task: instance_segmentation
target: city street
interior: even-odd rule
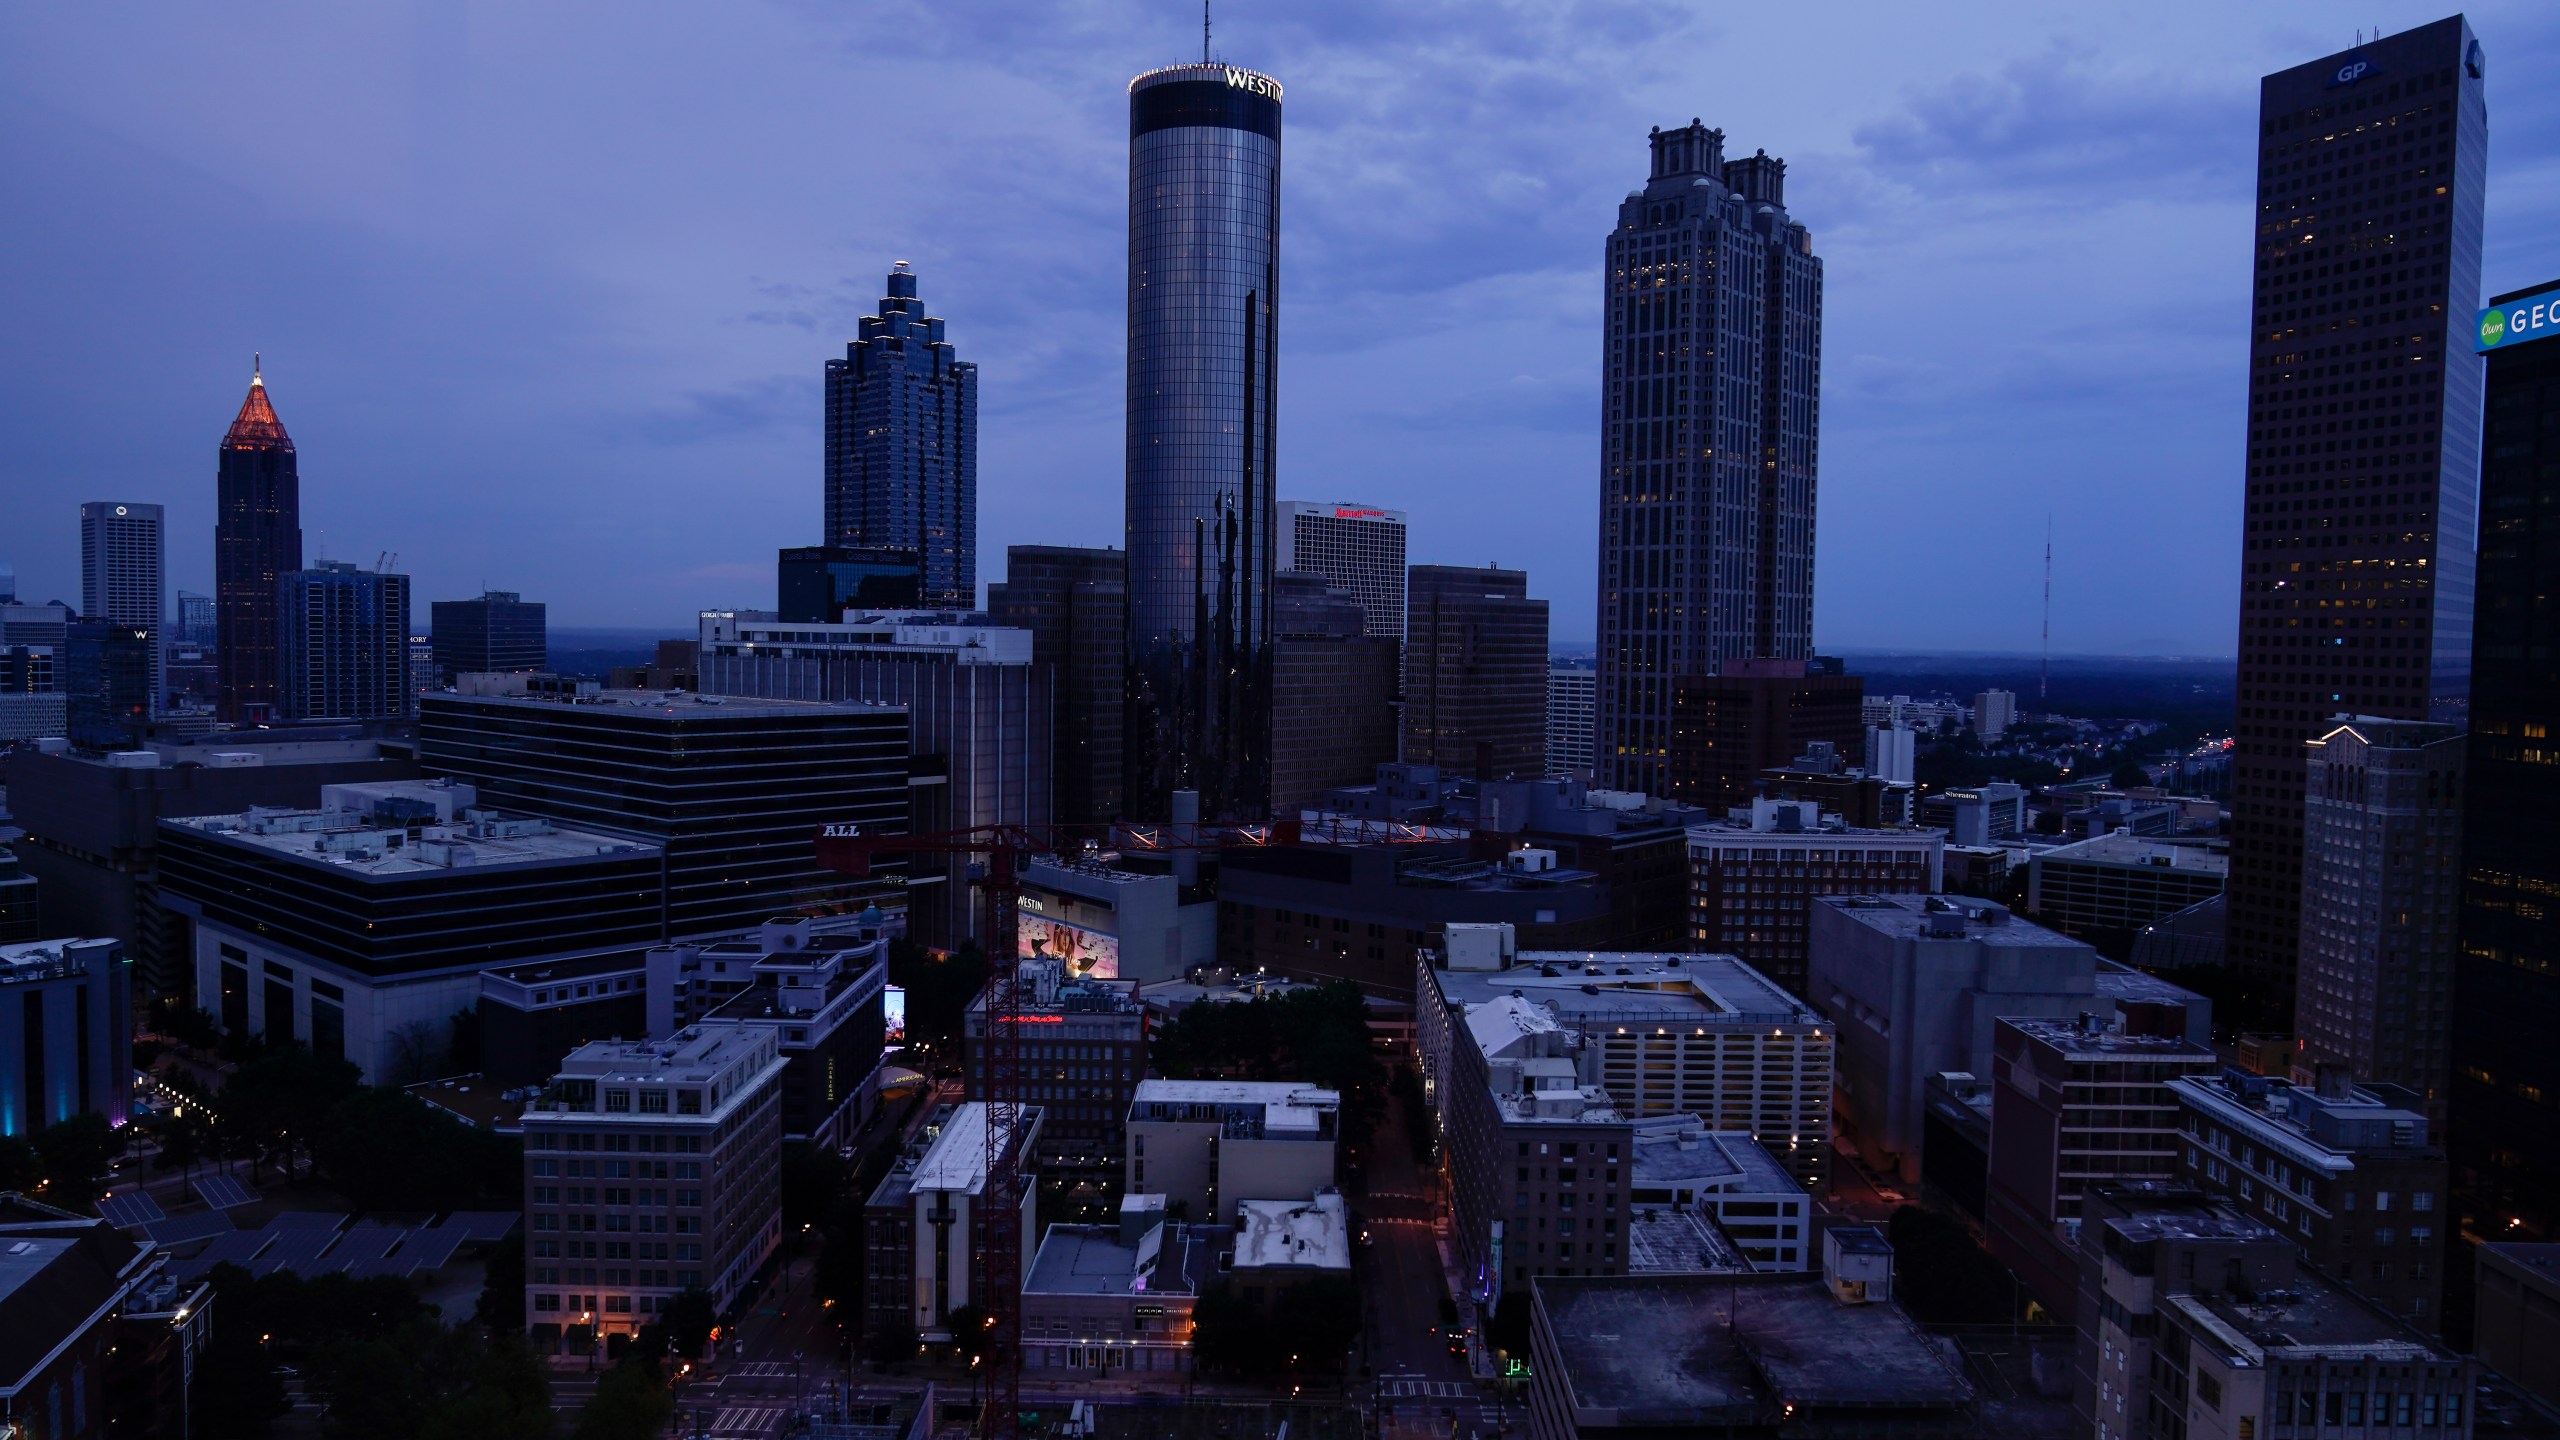
[[[1366,1393],[1353,1397],[1375,1403],[1382,1434],[1448,1436],[1454,1419],[1459,1436],[1501,1434],[1502,1410],[1470,1372],[1465,1358],[1452,1355],[1441,1332],[1443,1298],[1449,1294],[1436,1225],[1435,1180],[1413,1161],[1400,1107],[1391,1106],[1379,1126],[1369,1158],[1370,1191],[1355,1202],[1372,1243],[1357,1252],[1369,1362],[1374,1370]]]

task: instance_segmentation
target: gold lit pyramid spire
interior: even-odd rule
[[[254,356],[252,381],[247,395],[222,444],[225,449],[293,449],[293,445],[271,404],[262,376],[262,356]]]

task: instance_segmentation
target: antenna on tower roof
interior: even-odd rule
[[[2044,560],[2042,641],[2038,696],[2040,705],[2046,701],[2049,684],[2050,652],[2050,612],[2052,565],[2052,517],[2049,511]]]
[[[1211,63],[1210,0],[1203,0],[1203,57],[1201,62],[1205,65]]]

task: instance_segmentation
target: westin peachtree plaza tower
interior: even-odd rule
[[[1126,814],[1169,819],[1174,790],[1196,789],[1206,818],[1259,819],[1268,811],[1271,769],[1271,593],[1275,564],[1275,393],[1281,86],[1268,77],[1219,63],[1153,70],[1132,80],[1126,450],[1127,617]]]

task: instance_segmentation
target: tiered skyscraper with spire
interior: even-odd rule
[[[1727,162],[1723,132],[1693,123],[1652,133],[1649,181],[1627,195],[1607,244],[1604,432],[1595,777],[1616,788],[1669,793],[1675,682],[1745,659],[1803,660],[1811,655],[1822,269],[1806,228],[1788,218],[1783,195],[1784,162],[1765,153]]]
[[[219,450],[216,544],[216,625],[221,679],[219,715],[230,724],[272,717],[278,698],[280,678],[278,607],[280,577],[303,567],[296,449],[270,402],[259,365],[254,365],[250,389]]]
[[[944,321],[925,315],[914,275],[901,260],[889,275],[878,315],[862,317],[857,339],[826,366],[826,543],[832,546],[890,548],[913,552],[921,568],[920,603],[929,606],[975,608],[976,366],[960,360],[944,335]]]

